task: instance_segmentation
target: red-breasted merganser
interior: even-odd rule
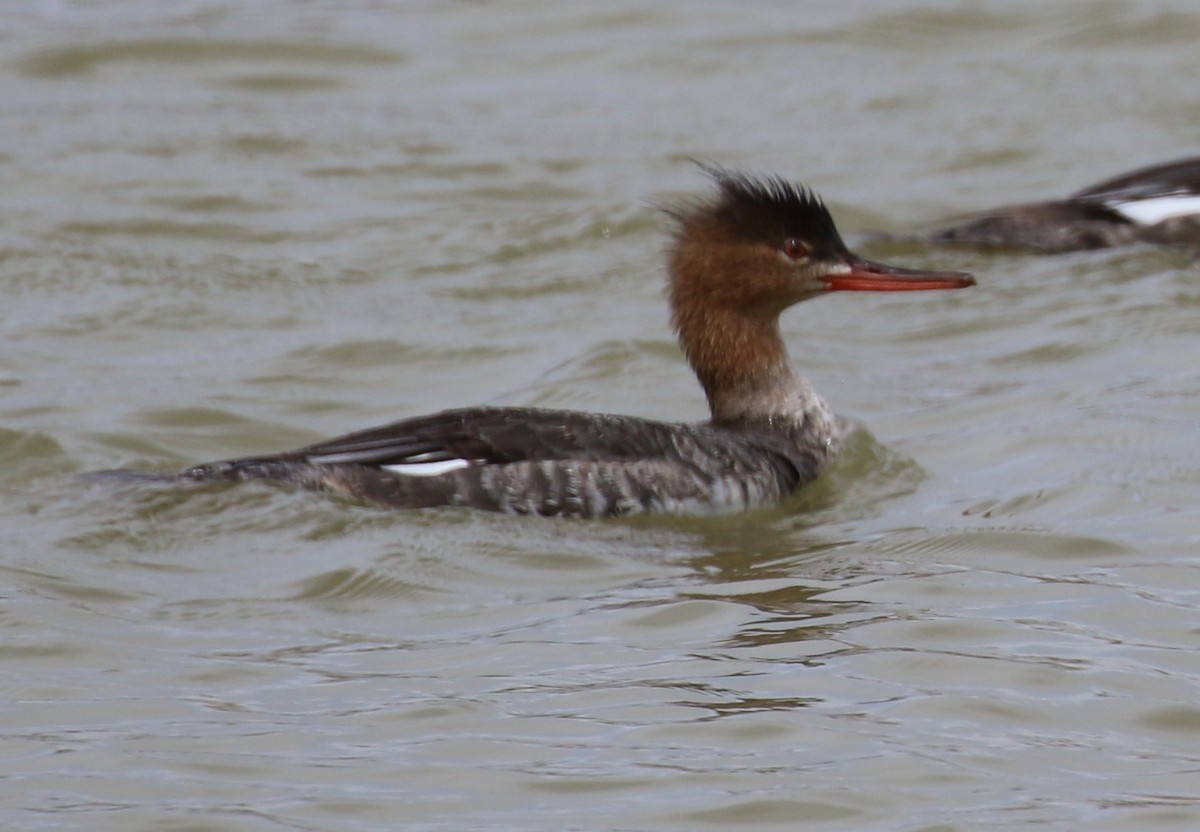
[[[712,419],[698,424],[666,423],[627,416],[516,407],[484,407],[450,410],[400,421],[280,454],[197,465],[169,478],[189,481],[272,480],[398,508],[458,506],[523,514],[571,516],[615,516],[643,512],[721,514],[775,503],[815,477],[837,448],[840,428],[828,406],[791,367],[777,321],[782,310],[798,302],[834,291],[892,291],[950,289],[974,285],[973,277],[963,273],[911,271],[869,262],[846,249],[825,206],[810,190],[773,177],[756,177],[703,164],[719,190],[715,199],[668,211],[678,223],[670,251],[668,293],[673,325],[685,354],[707,396]]]
[[[967,215],[955,224],[932,233],[930,239],[935,242],[1022,248],[1043,253],[1058,253],[1142,243],[1182,246],[1200,249],[1200,156],[1138,169],[1085,188],[1063,200],[1014,205]]]

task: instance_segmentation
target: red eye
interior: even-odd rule
[[[797,260],[808,257],[811,253],[811,248],[804,242],[796,238],[789,238],[784,241],[782,248],[783,253],[790,259]]]

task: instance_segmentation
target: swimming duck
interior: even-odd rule
[[[1065,199],[1008,206],[966,215],[954,224],[934,232],[928,237],[933,242],[1021,248],[1042,253],[1058,253],[1144,243],[1183,246],[1200,250],[1200,157],[1193,157],[1134,170],[1080,190]]]
[[[712,165],[701,166],[717,187],[715,197],[668,210],[676,224],[668,256],[668,297],[673,329],[707,397],[711,418],[701,423],[670,423],[622,415],[517,407],[471,407],[409,418],[283,453],[205,463],[168,476],[171,480],[196,482],[270,480],[396,508],[455,506],[523,514],[591,517],[653,512],[687,514],[727,513],[774,504],[815,478],[837,450],[841,427],[824,400],[792,368],[779,328],[779,315],[793,304],[837,291],[895,291],[955,289],[975,284],[965,273],[906,270],[864,260],[846,248],[825,205],[811,190],[773,176],[755,176]]]

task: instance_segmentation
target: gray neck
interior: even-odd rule
[[[734,387],[708,391],[713,424],[751,424],[777,432],[793,433],[799,430],[819,440],[836,440],[838,431],[836,419],[829,407],[807,380],[795,374],[790,367],[784,366],[771,376],[752,378]]]

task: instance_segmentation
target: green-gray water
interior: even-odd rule
[[[1200,267],[1178,252],[1145,248],[1044,258],[874,244],[862,253],[904,264],[972,270],[981,283],[970,291],[902,296],[838,295],[792,309],[783,325],[795,361],[838,410],[863,426],[835,471],[786,510],[714,522],[571,523],[440,512],[396,514],[264,486],[189,489],[94,486],[77,474],[116,465],[159,468],[291,446],[431,409],[487,402],[608,410],[668,419],[701,418],[704,402],[669,335],[661,287],[665,221],[652,205],[706,191],[690,157],[800,179],[822,192],[850,242],[871,229],[899,231],[989,205],[1058,195],[1135,166],[1200,152],[1196,83],[1200,14],[1188,3],[540,3],[46,2],[0,10],[0,571],[0,827],[35,830],[729,830],[1194,830],[1200,826]]]

